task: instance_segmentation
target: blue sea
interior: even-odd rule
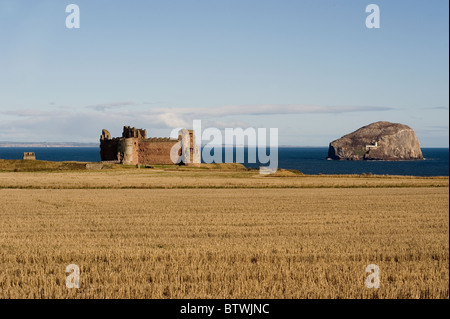
[[[422,150],[425,160],[421,161],[339,161],[327,160],[328,148],[326,147],[309,148],[295,147],[279,147],[278,152],[279,162],[277,167],[288,169],[297,169],[306,174],[355,174],[370,173],[380,175],[386,174],[391,175],[434,176],[449,176],[449,148],[423,148]],[[36,147],[8,147],[6,148],[0,148],[0,159],[21,159],[24,152],[35,152],[38,160],[59,161],[75,161],[100,162],[100,152],[99,148],[93,147],[65,147],[61,148],[45,147],[40,148]],[[246,167],[255,168],[259,168],[260,163],[243,163]]]

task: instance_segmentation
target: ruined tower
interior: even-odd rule
[[[179,131],[179,137],[178,139],[181,143],[181,160],[185,165],[194,164],[200,164],[200,151],[196,143],[196,139],[194,130],[183,129]]]

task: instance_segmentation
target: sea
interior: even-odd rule
[[[296,169],[306,174],[356,174],[395,175],[418,176],[449,176],[449,148],[423,148],[422,150],[425,160],[421,161],[336,161],[327,159],[328,147],[280,147],[278,150],[278,168],[291,169]],[[100,151],[98,147],[2,147],[0,150],[0,159],[21,159],[24,152],[35,152],[36,156],[38,160],[54,161],[69,161],[100,162]],[[247,156],[248,149],[244,148],[245,155],[243,164],[249,168],[258,168],[265,165],[261,163],[248,163]],[[225,150],[222,155],[225,157]]]

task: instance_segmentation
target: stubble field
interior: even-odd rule
[[[449,298],[449,197],[448,178],[294,176],[264,177],[245,171],[188,171],[173,172],[160,169],[81,172],[0,172],[0,298]],[[74,263],[81,268],[80,289],[67,289],[65,267]],[[371,263],[380,267],[380,289],[370,289],[365,286],[366,268]]]

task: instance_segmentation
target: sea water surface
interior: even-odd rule
[[[449,148],[423,148],[422,150],[425,160],[421,161],[341,161],[327,160],[328,148],[324,147],[310,148],[312,147],[280,147],[278,150],[278,167],[288,169],[297,169],[306,174],[355,174],[370,173],[380,175],[400,175],[423,176],[449,176]],[[96,147],[63,147],[59,148],[49,147],[7,147],[5,148],[0,148],[0,159],[21,159],[24,152],[35,152],[37,160],[60,161],[75,161],[100,162],[100,150]],[[264,165],[264,163],[247,163],[247,148],[244,148],[245,162],[243,163],[246,167],[257,168]]]

